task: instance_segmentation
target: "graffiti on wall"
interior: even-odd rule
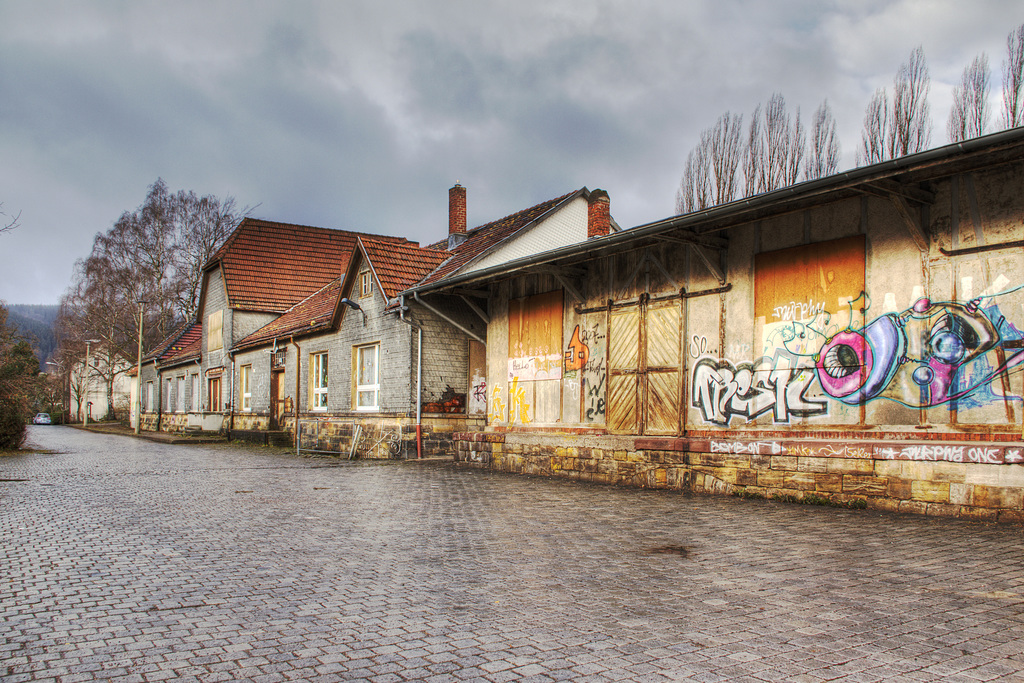
[[[1002,314],[994,303],[983,309],[980,297],[966,302],[934,302],[922,297],[909,308],[897,314],[890,313],[877,317],[861,329],[846,329],[826,339],[816,356],[816,367],[819,381],[826,394],[846,404],[858,404],[878,398],[886,398],[913,408],[926,408],[972,397],[978,402],[982,388],[985,395],[1002,400],[1020,398],[995,394],[992,381],[1024,361],[1024,351],[1019,343],[1024,337]]]
[[[490,405],[488,413],[488,421],[494,423],[505,422],[507,418],[506,413],[506,408],[501,389],[499,386],[493,386]]]
[[[882,314],[861,327],[851,324],[852,315],[845,315],[846,324],[841,330],[829,325],[833,317],[826,311],[819,311],[808,321],[792,321],[773,330],[774,353],[753,362],[740,363],[703,356],[693,366],[691,401],[706,422],[725,426],[735,417],[751,420],[772,410],[773,421],[786,423],[791,415],[803,417],[826,415],[831,399],[846,405],[861,405],[877,399],[887,399],[915,409],[947,405],[961,409],[1007,401],[1021,401],[1021,397],[1010,393],[1006,375],[1024,365],[1024,334],[1003,315],[994,298],[1020,290],[1023,286],[964,302],[935,302],[922,297],[904,311]],[[868,309],[867,299],[863,294],[853,302],[864,301],[862,312]],[[696,336],[690,350],[700,347]]]
[[[577,324],[574,330],[566,351],[564,355],[564,368],[567,374],[571,372],[581,370],[587,363],[590,357],[590,348],[581,337],[579,324]]]
[[[713,454],[733,454],[767,456],[789,456],[823,458],[902,460],[994,464],[1015,464],[1024,462],[1024,451],[1018,446],[927,444],[868,444],[856,445],[824,442],[788,441],[726,441],[710,440],[708,451]]]
[[[705,356],[694,364],[691,400],[693,406],[699,409],[704,420],[722,426],[728,425],[733,418],[740,417],[749,421],[771,411],[774,422],[787,423],[791,416],[807,417],[826,414],[827,402],[820,398],[810,396],[808,392],[816,377],[813,366],[808,360],[780,349],[772,357],[766,356],[752,362],[734,364],[728,360],[716,360]]]
[[[606,358],[607,354],[607,333],[596,320],[583,325],[577,326],[580,342],[586,349],[586,359],[580,367],[581,379],[581,389],[583,401],[582,414],[585,423],[603,423],[605,419],[606,405],[605,392],[607,380]]]
[[[470,414],[478,414],[486,412],[487,392],[487,385],[485,377],[475,373],[471,379],[471,388],[468,403],[468,409]]]
[[[524,424],[529,424],[532,420],[530,414],[530,404],[526,395],[526,390],[517,377],[513,379],[509,389],[509,421]]]

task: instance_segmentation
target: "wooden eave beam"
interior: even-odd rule
[[[920,251],[927,252],[929,245],[929,239],[913,215],[904,197],[891,193],[888,197],[890,201],[903,221],[912,238]]]
[[[705,254],[700,246],[692,244],[690,246],[691,250],[695,253],[712,275],[718,279],[719,283],[724,285],[726,280],[725,275],[719,267]]]
[[[576,286],[570,281],[566,275],[572,276],[574,274],[579,277],[582,277],[583,273],[582,269],[566,267],[554,267],[548,266],[536,270],[539,272],[550,274],[571,294],[576,301],[582,303],[585,299]]]
[[[865,187],[876,191],[871,193],[886,197],[894,195],[909,199],[923,205],[931,205],[935,203],[935,193],[904,183],[897,182],[889,179],[879,179],[866,184]]]

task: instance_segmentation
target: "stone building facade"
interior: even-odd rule
[[[1024,517],[1024,380],[1024,251],[1024,131],[1014,130],[864,168],[492,267],[413,290],[422,296],[469,288],[488,291],[487,428],[459,436],[458,458],[506,471],[564,476],[595,481],[987,519],[1018,520]]]

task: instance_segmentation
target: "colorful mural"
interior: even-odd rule
[[[1005,319],[994,299],[1019,290],[1024,286],[965,302],[935,302],[923,297],[903,312],[882,314],[860,328],[850,324],[836,330],[829,311],[818,311],[814,318],[774,327],[770,339],[775,353],[747,363],[703,356],[693,364],[691,405],[700,410],[703,421],[726,427],[736,417],[752,420],[771,411],[774,423],[788,423],[791,416],[810,417],[827,415],[831,399],[852,407],[885,398],[911,408],[927,408],[944,405],[960,409],[1023,399],[1009,392],[1009,381],[994,382],[1024,364],[1024,333]],[[867,298],[862,295],[848,305],[854,310],[857,302],[865,302],[860,314],[867,310]],[[848,321],[857,319],[852,311],[843,317]]]
[[[816,368],[820,384],[828,395],[847,404],[858,404],[877,398],[886,398],[913,408],[932,407],[965,398],[986,387],[997,377],[1024,361],[1024,351],[1019,343],[1024,337],[1001,313],[995,303],[983,310],[980,297],[966,303],[952,302],[936,303],[922,297],[913,306],[898,314],[883,314],[861,329],[846,329],[828,338],[817,355]],[[1000,399],[1020,400],[1014,396],[994,396]]]

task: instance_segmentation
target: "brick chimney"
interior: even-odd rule
[[[449,225],[448,250],[453,251],[467,239],[466,189],[457,182],[454,186],[449,189]]]
[[[588,201],[588,238],[600,237],[608,235],[610,231],[610,198],[606,191],[599,189],[594,189],[590,194]]]
[[[461,233],[465,233],[467,229],[466,202],[466,188],[462,186],[457,182],[449,191],[449,234]]]

